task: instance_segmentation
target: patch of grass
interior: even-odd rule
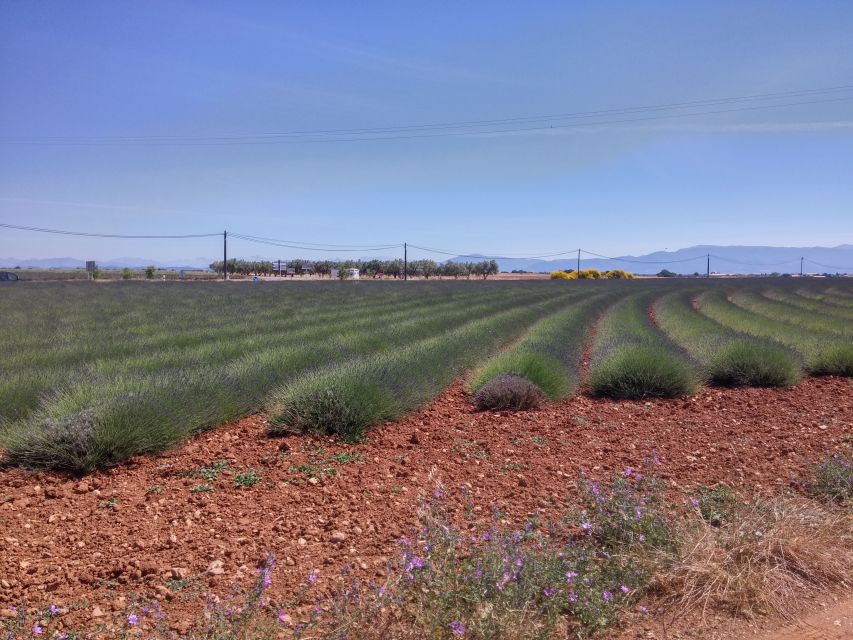
[[[819,498],[824,500],[843,503],[853,501],[853,456],[840,453],[836,453],[826,456],[813,470],[813,478],[806,485],[810,493]]]
[[[110,498],[110,499],[99,501],[99,507],[107,509],[113,509],[118,506],[119,500],[116,498]]]
[[[732,519],[739,502],[730,488],[724,484],[720,484],[713,486],[700,485],[693,492],[691,499],[692,505],[698,509],[703,521],[714,527],[718,527],[729,523]]]
[[[619,399],[668,398],[683,396],[694,392],[697,385],[695,373],[687,363],[666,351],[644,346],[629,346],[611,351],[590,373],[588,379],[589,390],[593,395]]]
[[[347,452],[343,453],[337,454],[329,458],[329,461],[335,462],[341,464],[346,464],[356,462],[363,462],[363,454],[356,452],[353,453]]]
[[[690,610],[724,612],[739,616],[751,616],[770,613],[786,614],[788,607],[807,595],[824,594],[848,579],[853,563],[853,530],[850,519],[843,513],[828,510],[814,501],[796,497],[784,496],[772,499],[756,500],[742,505],[729,515],[729,521],[718,527],[703,521],[685,533],[685,539],[670,569],[658,573],[656,584],[664,605],[679,611]]]
[[[795,355],[780,345],[778,346],[750,341],[733,341],[722,347],[708,362],[707,373],[710,381],[717,385],[730,386],[781,387],[791,386],[797,383],[801,375],[801,365]]]

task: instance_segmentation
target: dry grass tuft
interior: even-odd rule
[[[729,524],[717,528],[701,522],[683,547],[680,556],[670,570],[658,576],[657,586],[665,604],[675,607],[679,614],[691,612],[725,611],[733,615],[748,616],[771,613],[788,616],[795,599],[843,585],[853,573],[853,516],[850,512],[826,507],[814,501],[799,497],[785,496],[743,505]]]

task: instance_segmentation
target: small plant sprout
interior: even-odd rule
[[[236,487],[243,487],[248,488],[253,486],[262,480],[262,477],[253,469],[249,469],[236,474],[234,478],[234,483]]]

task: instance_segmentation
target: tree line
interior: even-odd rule
[[[385,260],[373,259],[369,260],[315,261],[294,259],[281,262],[281,270],[283,275],[290,273],[301,275],[313,274],[330,277],[333,270],[337,270],[339,277],[344,277],[349,269],[358,268],[361,276],[373,278],[391,277],[402,278],[405,264],[402,259]],[[450,262],[440,263],[427,259],[408,261],[406,270],[409,277],[422,277],[428,279],[432,277],[451,277],[455,279],[462,277],[469,279],[473,276],[485,279],[500,272],[498,264],[495,260],[485,260],[474,262]],[[279,271],[279,261],[252,261],[233,258],[228,260],[228,273],[238,275],[277,275]],[[209,265],[211,270],[221,274],[223,270],[223,261],[215,261]]]

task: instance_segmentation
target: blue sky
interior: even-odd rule
[[[452,250],[525,255],[582,247],[612,255],[704,244],[833,245],[853,242],[853,89],[825,97],[850,99],[777,108],[501,134],[265,145],[11,144],[8,139],[59,137],[237,136],[271,132],[364,128],[523,117],[853,85],[853,2],[431,2],[79,2],[3,2],[0,6],[0,154],[0,222],[110,233],[189,233],[231,230],[252,235],[329,244],[413,243]],[[0,256],[24,258],[136,256],[160,260],[218,256],[217,239],[146,241],[87,239],[0,230]],[[310,253],[233,241],[234,255],[284,257]]]

